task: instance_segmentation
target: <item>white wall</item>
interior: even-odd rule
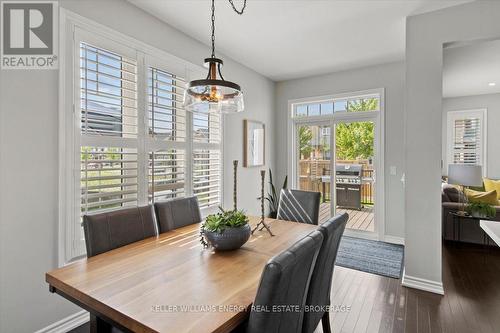
[[[474,2],[408,18],[406,33],[406,79],[405,102],[406,126],[406,144],[405,231],[405,278],[403,282],[408,285],[438,291],[442,288],[441,243],[441,201],[440,197],[442,114],[442,73],[443,43],[455,41],[468,41],[477,39],[496,38],[500,37],[500,2],[489,1]]]
[[[446,162],[447,140],[446,136],[447,128],[447,113],[453,111],[479,109],[487,109],[487,128],[486,144],[487,148],[486,152],[487,160],[487,177],[495,179],[500,179],[500,141],[498,138],[498,130],[500,127],[500,93],[495,94],[489,94],[448,98],[443,99],[442,142],[442,159]],[[443,174],[447,174],[447,165],[443,169]]]
[[[287,145],[287,131],[288,101],[294,99],[379,88],[385,88],[385,197],[386,203],[385,234],[397,237],[404,237],[404,190],[400,180],[404,169],[404,135],[403,131],[404,125],[403,99],[404,83],[404,64],[399,62],[334,73],[330,74],[280,82],[276,85],[276,143],[275,150],[277,155],[276,168],[279,181],[281,181],[286,173],[288,156]],[[397,166],[397,175],[393,176],[389,175],[389,166]]]
[[[44,273],[57,266],[58,223],[57,207],[58,169],[58,71],[17,70],[13,71],[0,71],[0,165],[1,169],[0,176],[0,232],[0,332],[33,332],[78,311],[77,307],[57,295],[48,293],[48,286],[44,281]],[[209,53],[209,48],[147,14],[127,2],[119,0],[95,1],[66,1],[61,1],[61,6],[186,60],[199,64]],[[232,159],[238,159],[242,165],[243,130],[243,118],[265,121],[267,130],[266,167],[274,168],[274,147],[270,143],[274,141],[274,83],[251,70],[223,56],[225,62],[224,71],[225,77],[241,84],[245,95],[246,110],[241,114],[226,117],[224,145],[225,151],[224,193],[232,193]],[[239,206],[254,214],[259,212],[259,204],[256,198],[260,193],[259,168],[247,169],[240,168],[240,197]],[[226,195],[225,206],[231,206],[231,195]]]

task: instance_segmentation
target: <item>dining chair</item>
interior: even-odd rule
[[[313,333],[321,320],[324,333],[331,333],[329,318],[329,313],[325,310],[330,304],[330,293],[333,275],[334,265],[342,235],[349,217],[347,213],[343,213],[333,217],[318,227],[324,238],[312,275],[306,302],[307,312],[305,310],[302,333]]]
[[[320,201],[321,196],[319,192],[314,192],[298,190],[282,189],[280,195],[277,215],[277,219],[293,221],[303,223],[318,225]]]
[[[316,230],[297,242],[286,250],[269,260],[263,271],[255,300],[252,307],[245,331],[249,333],[296,333],[301,332],[304,312],[303,308],[306,300],[307,292],[311,276],[323,239],[322,233]]]
[[[91,257],[134,242],[157,235],[157,229],[153,213],[152,206],[148,206],[128,208],[119,210],[102,213],[83,216],[83,224],[87,253],[87,257]]]
[[[179,228],[188,225],[202,222],[201,213],[199,207],[198,201],[196,197],[188,197],[186,198],[178,198],[166,201],[158,202],[154,204],[156,216],[158,220],[158,227],[159,233],[163,233],[173,229]]]

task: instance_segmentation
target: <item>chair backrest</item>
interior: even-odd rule
[[[326,222],[317,228],[322,233],[324,238],[311,279],[309,290],[306,303],[310,310],[305,312],[302,332],[307,333],[312,333],[318,325],[324,313],[323,309],[330,304],[330,293],[332,281],[334,266],[340,242],[347,222],[349,217],[347,213],[342,213],[331,218]]]
[[[282,189],[280,195],[277,217],[279,219],[311,224],[318,225],[320,200],[321,196],[319,192],[315,192],[287,189]]]
[[[323,239],[322,233],[318,231],[313,232],[297,242],[288,249],[269,260],[263,271],[257,293],[250,315],[246,332],[253,333],[288,333],[301,332],[303,317],[303,309],[311,276]]]
[[[141,207],[135,207],[91,215],[84,215],[83,219],[83,223],[87,253],[87,257],[91,257],[134,242],[157,235],[157,229],[153,213],[152,205]]]
[[[156,214],[158,221],[158,227],[159,233],[163,233],[173,229],[179,228],[184,226],[201,222],[202,220],[197,197],[188,197],[186,198],[181,198],[160,202],[154,204]]]

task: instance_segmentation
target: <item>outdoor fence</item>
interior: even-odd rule
[[[300,189],[304,190],[320,192],[322,193],[322,200],[323,202],[331,200],[330,195],[330,182],[326,182],[322,180],[322,176],[330,176],[330,160],[299,160],[299,183]],[[337,163],[344,164],[363,164],[362,173],[361,198],[362,203],[367,204],[374,204],[374,169],[372,164],[367,160],[337,160]]]

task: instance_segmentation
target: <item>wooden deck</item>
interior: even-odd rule
[[[366,206],[359,210],[344,209],[338,208],[336,213],[340,213],[347,212],[349,215],[349,219],[346,227],[350,229],[360,230],[374,232],[374,219],[373,206]],[[330,203],[326,202],[321,204],[320,209],[319,224],[323,223],[331,216],[330,209]]]

